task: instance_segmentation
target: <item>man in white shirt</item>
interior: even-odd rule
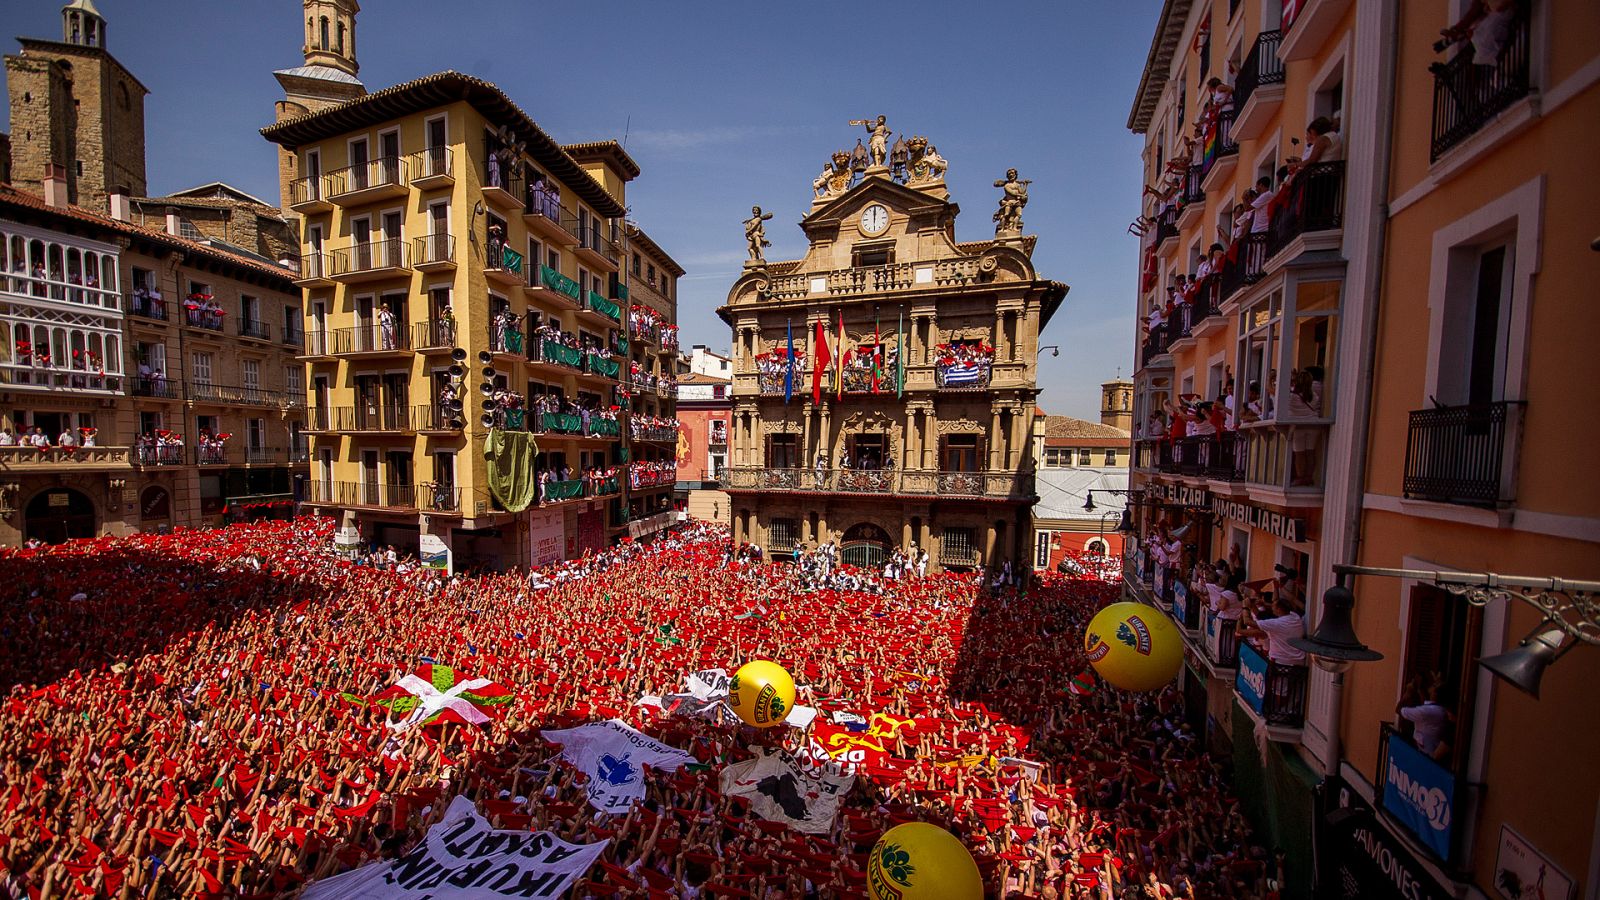
[[[1273,663],[1286,666],[1304,666],[1306,653],[1289,643],[1290,639],[1302,637],[1304,633],[1302,616],[1289,607],[1279,592],[1273,596],[1272,607],[1275,617],[1258,620],[1249,615],[1240,623],[1239,632],[1242,636],[1260,637],[1266,640],[1268,659]]]
[[[74,448],[78,445],[78,440],[77,436],[72,428],[68,426],[57,439],[57,445],[63,448],[69,449]]]
[[[1252,201],[1251,206],[1254,211],[1250,230],[1252,234],[1267,232],[1270,225],[1270,214],[1269,207],[1275,194],[1270,176],[1262,176],[1256,183],[1257,197]]]
[[[0,446],[14,446],[17,442],[16,437],[9,428],[0,428]]]
[[[1439,704],[1435,696],[1431,696],[1426,700],[1416,706],[1400,706],[1396,712],[1403,718],[1413,723],[1412,737],[1418,749],[1431,757],[1436,757],[1447,732],[1451,718],[1449,711]]]
[[[44,449],[50,446],[48,437],[39,426],[35,426],[28,438],[28,443],[35,448]]]

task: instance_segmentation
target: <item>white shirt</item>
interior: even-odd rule
[[[0,446],[12,446],[16,444],[16,437],[8,431],[4,432],[0,432]]]
[[[1269,190],[1259,195],[1250,205],[1254,211],[1252,218],[1251,233],[1265,233],[1270,225],[1270,213],[1268,208],[1276,191]]]
[[[1258,620],[1256,624],[1267,635],[1268,657],[1271,662],[1286,665],[1302,665],[1307,655],[1303,651],[1289,644],[1288,639],[1302,637],[1304,633],[1302,617],[1297,613],[1292,612],[1275,618]]]
[[[1448,712],[1435,701],[1429,700],[1417,706],[1405,707],[1398,710],[1401,716],[1414,724],[1413,738],[1418,748],[1423,752],[1430,755],[1434,753],[1442,739],[1448,725]]]

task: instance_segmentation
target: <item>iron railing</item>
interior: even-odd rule
[[[126,294],[124,307],[128,313],[145,318],[164,321],[168,319],[167,305],[165,299],[135,292]]]
[[[1238,146],[1232,135],[1232,127],[1237,111],[1228,111],[1217,115],[1211,130],[1206,135],[1201,168],[1203,178],[1211,173],[1217,162],[1237,154]]]
[[[1269,235],[1267,256],[1271,257],[1285,248],[1296,238],[1304,233],[1341,228],[1342,222],[1343,178],[1346,164],[1342,161],[1313,164],[1300,170],[1290,185],[1279,190],[1287,190],[1291,193],[1272,218]]]
[[[409,247],[402,238],[389,238],[361,243],[331,252],[331,276],[348,275],[394,268],[401,269],[409,268]]]
[[[734,467],[726,470],[726,487],[734,490],[930,496],[936,495],[963,496],[987,499],[1026,499],[1033,496],[1033,476],[1024,473],[977,471],[972,472],[882,469],[875,470],[855,469],[777,468]]]
[[[1531,88],[1530,69],[1530,40],[1527,14],[1519,15],[1506,42],[1491,65],[1475,65],[1475,51],[1470,43],[1461,43],[1451,60],[1433,66],[1434,80],[1430,161],[1434,161],[1481,129],[1498,114],[1529,93]]]
[[[1174,205],[1158,215],[1156,222],[1155,244],[1158,246],[1166,240],[1179,235],[1178,218],[1179,210]]]
[[[1408,430],[1403,491],[1407,498],[1474,506],[1493,507],[1514,501],[1513,481],[1509,468],[1517,414],[1524,404],[1518,401],[1497,402],[1411,411]]]
[[[1281,31],[1274,30],[1260,33],[1240,69],[1236,78],[1233,100],[1236,110],[1242,110],[1257,88],[1264,85],[1283,84],[1285,79],[1284,63],[1278,58],[1278,49],[1282,39]]]
[[[453,150],[445,145],[426,148],[411,155],[408,159],[410,175],[413,180],[453,175]]]
[[[267,322],[240,317],[238,321],[238,332],[240,336],[264,340],[271,340],[271,327]]]
[[[412,348],[418,350],[454,348],[456,324],[453,320],[435,320],[413,324]]]
[[[174,400],[181,398],[182,390],[181,381],[173,379],[151,377],[135,377],[132,382],[132,392],[134,397],[143,397]]]
[[[310,484],[310,502],[316,504],[355,507],[374,507],[404,509],[416,509],[417,490],[414,485],[376,482],[319,481],[314,479]]]
[[[1240,663],[1236,682],[1247,677],[1246,670],[1255,671],[1265,666],[1265,679],[1259,687],[1261,692],[1261,715],[1268,725],[1293,728],[1301,727],[1304,719],[1308,678],[1308,668],[1302,665],[1286,665],[1270,661],[1263,650],[1248,642],[1241,642],[1238,647]]]
[[[453,234],[438,233],[420,236],[414,239],[414,250],[412,256],[415,265],[420,266],[433,264],[454,262],[454,253],[455,247]]]
[[[404,186],[407,180],[407,161],[398,157],[380,157],[366,162],[330,171],[325,175],[328,199],[335,199],[345,195],[375,188]]]
[[[185,306],[186,323],[191,327],[220,332],[224,330],[224,316],[221,312],[190,306]]]
[[[297,279],[302,280],[327,278],[333,273],[329,252],[319,251],[300,256]]]
[[[264,389],[258,386],[242,385],[228,385],[205,381],[191,381],[188,386],[188,399],[200,402],[240,405],[285,406],[302,401],[299,396],[284,391]]]

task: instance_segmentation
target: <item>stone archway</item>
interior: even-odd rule
[[[894,545],[888,533],[879,525],[868,522],[861,522],[847,529],[842,536],[840,547],[841,553],[840,558],[843,563],[868,568],[876,568],[881,567]]]
[[[70,539],[95,537],[98,525],[98,514],[92,500],[81,492],[70,488],[58,487],[44,490],[34,496],[27,504],[24,515],[24,539],[37,539],[53,545]]]

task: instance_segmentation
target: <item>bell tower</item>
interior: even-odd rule
[[[305,24],[305,41],[303,49],[306,67],[327,67],[353,77],[357,75],[359,68],[356,56],[355,19],[359,9],[358,0],[303,0]]]
[[[62,9],[63,21],[63,42],[80,46],[104,48],[106,35],[105,28],[105,21],[91,0],[73,0]]]
[[[1102,383],[1101,424],[1118,428],[1130,432],[1133,418],[1132,403],[1133,383],[1126,379],[1120,377]]]

